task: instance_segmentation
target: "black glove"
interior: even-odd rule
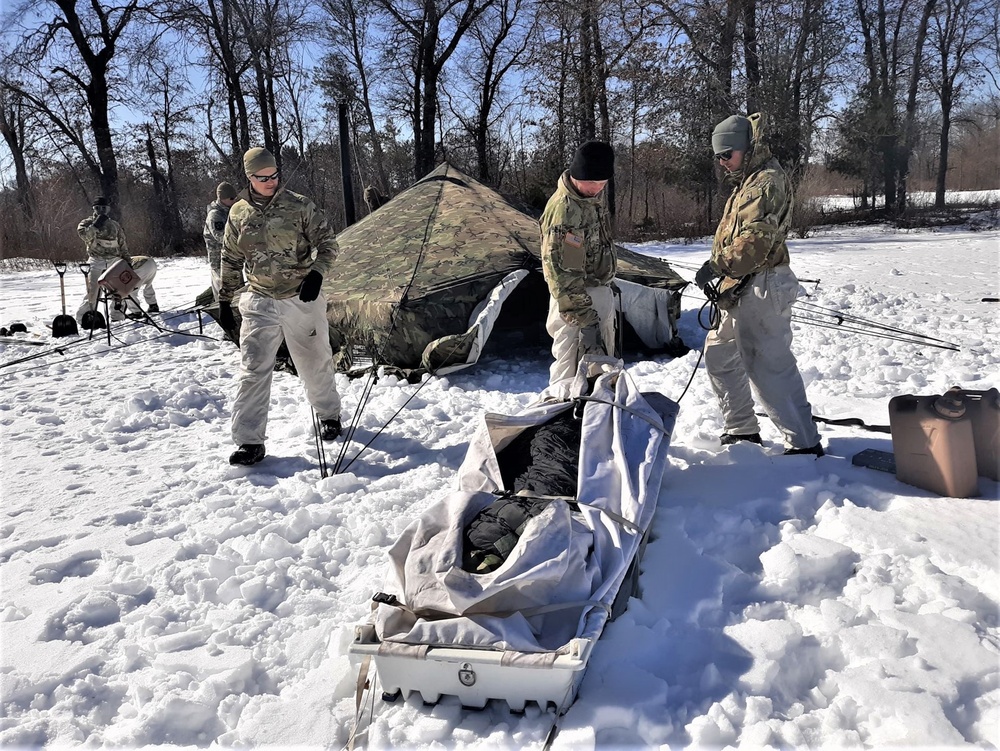
[[[301,284],[299,290],[299,299],[304,302],[310,302],[316,300],[319,294],[323,280],[323,276],[317,271],[313,269],[306,275]]]
[[[94,220],[93,225],[96,229],[102,228],[107,222],[109,217],[105,214],[101,214]]]
[[[221,326],[227,333],[236,330],[236,323],[231,304],[232,303],[219,301],[219,321]]]
[[[590,354],[604,356],[608,355],[599,326],[598,324],[593,324],[581,328],[579,336],[579,347],[581,356]]]
[[[708,284],[720,275],[718,271],[709,259],[701,267],[696,274],[695,283],[703,291]]]

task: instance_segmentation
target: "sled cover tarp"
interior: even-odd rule
[[[586,358],[576,378],[558,383],[541,393],[539,401],[515,416],[488,414],[474,437],[459,472],[459,488],[431,507],[403,533],[391,549],[385,593],[394,595],[402,606],[380,604],[375,615],[376,631],[381,641],[414,645],[457,646],[527,653],[561,652],[574,637],[598,638],[620,587],[638,553],[654,512],[677,405],[659,394],[642,395],[620,369],[620,362],[606,358]],[[463,530],[472,518],[505,490],[497,456],[522,430],[545,423],[564,410],[583,409],[576,512],[567,501],[554,501],[529,522],[504,564],[490,574],[476,575],[462,569]],[[588,394],[591,400],[579,401],[573,398]]]
[[[501,195],[446,163],[337,236],[341,251],[324,286],[332,338],[345,352],[362,351],[375,362],[405,369],[429,369],[441,373],[449,366],[462,366],[476,362],[505,301],[529,274],[541,275],[539,223],[506,201]],[[630,322],[647,347],[659,349],[674,336],[680,290],[686,282],[664,261],[640,255],[619,246],[619,278],[622,282],[624,307]],[[537,311],[543,322],[548,307],[544,283],[538,285]],[[673,300],[676,308],[671,319],[670,305]]]

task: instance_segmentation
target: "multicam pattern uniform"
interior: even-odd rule
[[[341,405],[334,378],[334,368],[326,310],[326,297],[322,294],[307,303],[298,298],[300,284],[312,269],[326,276],[339,248],[325,218],[309,198],[281,189],[263,206],[252,203],[246,189],[231,209],[224,234],[222,260],[222,284],[219,294],[219,303],[229,303],[242,284],[242,272],[245,268],[250,289],[240,296],[239,309],[242,319],[240,334],[241,371],[232,410],[232,438],[237,445],[265,443],[272,374],[279,345],[285,341],[309,401],[321,420],[339,418]]]
[[[790,225],[792,193],[788,178],[766,144],[762,114],[751,115],[752,138],[748,161],[738,176],[742,180],[728,201],[713,243],[712,262],[724,275],[720,289],[724,293],[749,276],[747,289],[723,305],[719,326],[707,335],[704,353],[706,368],[722,410],[726,434],[745,435],[760,432],[751,391],[752,382],[768,416],[781,431],[787,447],[810,448],[820,442],[797,363],[791,351],[791,307],[797,297],[799,282],[790,268],[788,250],[785,240]]]
[[[216,200],[208,205],[206,218],[203,230],[203,236],[206,247],[208,263],[211,269],[213,289],[217,294],[221,284],[221,262],[224,234],[230,209]]]
[[[94,222],[101,216],[96,213],[80,222],[77,229],[79,235],[83,241],[88,255],[92,259],[111,259],[122,258],[130,260],[124,231],[119,223],[109,217],[100,228],[94,226]]]
[[[560,314],[567,323],[580,327],[597,324],[600,320],[587,289],[609,285],[615,276],[617,261],[610,228],[610,214],[607,204],[605,191],[594,197],[581,197],[569,184],[569,175],[567,171],[560,177],[556,191],[549,200],[540,220],[543,271],[553,299],[557,302]]]
[[[546,327],[553,340],[552,352],[554,361],[550,369],[550,384],[575,376],[582,353],[579,346],[580,328],[599,325],[607,353],[614,355],[616,321],[614,299],[610,286],[615,277],[617,258],[611,234],[610,215],[604,191],[593,197],[583,197],[573,188],[567,171],[560,177],[556,191],[549,200],[540,220],[542,266],[551,297]]]
[[[762,115],[758,113],[750,116],[753,134],[750,160],[736,176],[745,176],[727,201],[723,215],[714,237],[712,252],[712,263],[724,276],[720,291],[724,292],[733,287],[744,277],[764,268],[772,268],[789,263],[789,254],[785,239],[791,224],[792,210],[792,189],[788,178],[777,159],[773,157],[762,133]]]
[[[77,231],[85,246],[90,267],[87,277],[87,293],[77,313],[77,320],[82,324],[83,316],[86,312],[96,310],[99,289],[98,280],[119,257],[131,262],[124,232],[120,224],[109,217],[100,228],[94,226],[94,222],[101,216],[95,212],[92,216],[86,218],[79,223]]]
[[[228,303],[243,284],[242,274],[244,269],[251,291],[277,300],[295,296],[302,281],[313,268],[326,277],[339,250],[336,239],[325,218],[310,199],[291,191],[279,190],[266,206],[260,207],[251,202],[248,191],[244,190],[230,211],[224,234],[221,265],[222,283],[219,300]]]

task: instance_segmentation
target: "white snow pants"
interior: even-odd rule
[[[553,339],[552,352],[554,361],[550,368],[550,384],[554,384],[563,379],[575,377],[581,356],[578,350],[580,327],[567,323],[561,316],[556,299],[551,297],[546,325],[546,330]],[[616,314],[613,291],[610,286],[600,286],[585,289],[591,298],[593,307],[599,316],[601,333],[606,346],[613,350],[608,354],[615,357],[616,329]]]
[[[210,266],[211,280],[211,287],[213,291],[215,301],[218,302],[218,297],[222,282],[221,273],[219,269]]]
[[[78,310],[76,316],[78,323],[82,324],[83,313],[96,310],[99,291],[98,280],[111,264],[117,261],[118,257],[112,258],[89,257],[86,262],[91,266],[87,275],[87,293]],[[119,319],[124,317],[123,313],[119,315]]]
[[[141,289],[144,300],[148,306],[153,305],[157,305],[157,301],[154,288],[152,283],[156,275],[157,269],[157,265],[153,258],[149,257],[145,257],[140,260],[133,259],[133,269],[137,275],[142,281]],[[133,298],[137,296],[138,289],[127,299],[127,307],[129,312],[141,312],[141,310]]]
[[[265,443],[271,385],[276,354],[283,339],[286,343],[299,377],[303,382],[308,400],[321,419],[340,418],[341,403],[335,382],[335,372],[329,336],[329,325],[326,316],[327,302],[322,293],[314,302],[303,302],[297,297],[274,299],[248,290],[242,294],[239,304],[242,321],[240,334],[241,370],[232,411],[232,438],[237,445]]]
[[[110,258],[90,257],[87,262],[91,265],[87,278],[88,290],[87,295],[77,312],[77,321],[82,324],[83,314],[88,311],[97,310],[97,304],[100,291],[98,280],[111,265],[118,261],[118,257]],[[142,294],[147,306],[157,304],[155,293],[152,282],[156,274],[157,266],[153,258],[141,256],[139,261],[134,263],[133,269],[142,282],[141,288]],[[113,308],[109,312],[112,321],[124,320],[125,315],[123,309]],[[139,307],[130,299],[125,302],[129,312],[140,312]],[[137,289],[132,296],[133,298],[139,293]]]
[[[752,384],[765,411],[783,435],[787,448],[810,448],[821,441],[812,418],[812,410],[792,351],[791,308],[798,294],[799,282],[788,265],[759,272],[733,309],[722,311],[719,328],[707,334],[704,353],[705,365],[722,410],[725,433],[744,435],[760,432],[750,388]]]

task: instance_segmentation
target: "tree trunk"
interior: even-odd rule
[[[756,16],[757,6],[757,0],[743,0],[743,34],[745,65],[748,82],[747,99],[747,113],[753,113],[759,111],[760,68],[759,63]],[[807,5],[809,0],[803,0]]]
[[[936,0],[926,0],[918,28],[916,37],[906,106],[902,145],[899,155],[899,180],[897,188],[896,214],[901,216],[907,208],[907,180],[909,175],[911,154],[916,144],[916,115],[918,87],[922,71],[922,56],[929,22]]]
[[[11,153],[15,171],[16,197],[26,219],[30,222],[34,215],[31,188],[27,173],[24,149],[26,144],[25,124],[20,100],[14,92],[7,89],[0,92],[0,132]]]
[[[950,132],[952,119],[950,97],[945,98],[942,91],[942,124],[939,149],[939,160],[936,178],[935,203],[936,208],[945,208],[946,183],[948,168]]]

